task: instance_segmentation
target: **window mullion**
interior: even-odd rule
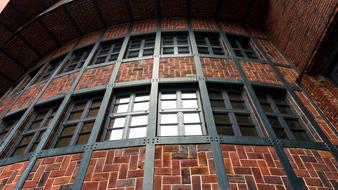
[[[177,112],[178,122],[178,136],[185,135],[184,130],[185,132],[184,127],[184,118],[183,111],[179,111]],[[176,93],[177,109],[180,110],[181,110],[183,106],[182,105],[182,97],[181,99],[182,92],[178,90]]]
[[[234,132],[235,136],[241,136],[241,134],[238,123],[235,116],[235,112],[228,112],[228,116],[232,124],[232,128]],[[230,99],[228,95],[228,92],[224,91],[223,90],[222,96],[223,94],[225,104],[229,110],[230,109],[233,110]]]

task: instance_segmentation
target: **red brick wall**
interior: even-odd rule
[[[175,189],[176,190],[183,189],[181,190],[192,189],[211,189],[215,190],[218,189],[217,176],[216,178],[213,156],[210,145],[160,145],[156,146],[155,159],[155,168],[154,185],[154,189],[171,190]]]
[[[85,178],[83,186],[83,190],[102,189],[130,189],[141,190],[142,188],[144,168],[144,161],[145,147],[134,147],[132,148],[128,148],[111,150],[95,151],[92,156]]]
[[[265,53],[265,54],[269,60],[276,64],[284,64],[288,65],[288,63],[284,56],[279,52],[271,42],[267,40],[263,40],[257,39],[257,41],[258,43]]]
[[[273,147],[255,146],[229,145],[222,144],[221,147],[224,163],[227,173],[231,189],[291,189],[285,172],[282,167],[279,159]]]
[[[89,34],[88,34],[82,38],[80,40],[78,44],[78,46],[83,46],[91,44],[96,42],[96,40],[97,42],[99,38],[100,32],[94,32]]]
[[[77,77],[78,73],[77,71],[76,73],[72,73],[68,75],[66,75],[53,79],[42,96],[41,96],[40,100],[44,100],[55,96],[64,94],[68,92],[75,78]]]
[[[311,113],[314,118],[319,126],[320,126],[331,142],[332,143],[336,145],[338,145],[338,138],[334,133],[332,130],[325,121],[316,110],[310,102],[310,100],[301,92],[296,92],[297,95],[310,113]]]
[[[103,36],[103,39],[108,39],[120,37],[123,37],[128,31],[129,24],[120,24],[122,25],[113,26],[108,28],[105,32]]]
[[[301,83],[302,86],[308,93],[318,106],[323,112],[330,121],[336,128],[338,131],[338,87],[333,84],[330,80],[330,79],[323,77],[312,77],[308,75],[303,75],[303,77]]]
[[[124,82],[138,80],[143,80],[150,79],[152,78],[153,60],[154,59],[148,59],[146,60],[134,61],[122,63],[119,69],[119,71],[117,77],[116,82]]]
[[[5,114],[6,110],[10,108],[14,102],[14,99],[17,97],[13,96],[15,97],[11,98],[5,100],[0,103],[0,117],[1,117]]]
[[[227,33],[232,33],[242,35],[248,35],[247,31],[245,29],[242,24],[230,22],[221,22],[221,28]]]
[[[296,80],[297,80],[299,76],[296,70],[291,68],[282,67],[278,67],[279,70],[282,74],[284,79],[290,84],[296,84]]]
[[[132,33],[136,33],[151,32],[156,30],[157,28],[157,24],[156,20],[152,20],[154,19],[150,20],[138,21],[134,23],[133,24]]]
[[[276,84],[281,84],[281,81],[278,80],[276,75],[271,66],[267,64],[263,64],[256,62],[241,61],[241,64],[243,68],[245,73],[249,80],[259,82],[269,83]]]
[[[181,58],[162,58],[160,59],[160,63],[159,74],[160,78],[166,78],[185,77],[191,77],[196,75],[196,71],[194,62],[192,57],[183,57]]]
[[[87,69],[81,77],[81,78],[76,88],[76,90],[78,90],[86,88],[93,88],[99,86],[105,85],[108,83],[114,67],[114,65],[111,65],[107,66],[96,68]]]
[[[217,30],[217,28],[218,28],[216,23],[214,19],[195,18],[192,21],[192,27],[193,29],[208,30]]]
[[[26,190],[35,188],[38,189],[69,189],[74,182],[80,162],[82,158],[82,153],[78,153],[80,154],[66,155],[52,157],[42,158],[37,160],[26,181],[23,186],[23,189],[27,189]]]
[[[323,189],[331,190],[338,189],[338,163],[330,152],[327,151],[311,150],[296,148],[285,148],[286,153],[297,176],[301,178],[305,183],[308,189],[318,190]]]
[[[235,64],[232,59],[228,59],[208,58],[201,58],[201,62],[203,71],[205,77],[223,78],[230,79],[240,79],[240,75]]]
[[[187,29],[188,27],[187,19],[185,18],[163,18],[162,20],[161,29],[164,30],[180,30]]]
[[[10,165],[0,167],[0,189],[6,190],[10,190],[14,189],[15,186],[24,170],[28,164],[28,162],[19,162],[21,163],[17,163]]]
[[[10,110],[11,112],[30,105],[34,100],[43,87],[44,87],[45,83],[40,83],[42,84],[34,85],[25,90],[20,96],[14,104]]]

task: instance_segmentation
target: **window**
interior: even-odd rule
[[[15,116],[14,118],[7,119],[3,119],[3,120],[1,124],[0,131],[0,145],[6,137],[8,133],[11,129],[13,127],[14,127],[19,120],[21,116],[20,114],[19,116]]]
[[[196,33],[195,36],[199,54],[216,55],[225,55],[224,46],[223,48],[222,42],[220,38],[219,34],[215,33]]]
[[[252,46],[251,42],[249,37],[248,37],[233,35],[228,34],[227,37],[234,52],[237,57],[247,58],[254,59],[258,59],[258,57]]]
[[[45,68],[45,69],[35,81],[35,83],[36,83],[47,80],[51,77],[57,68],[62,62],[64,58],[65,57],[61,57],[50,61],[48,64],[47,68]]]
[[[293,139],[297,140],[306,141],[310,140],[310,136],[305,129],[303,124],[296,114],[291,108],[286,98],[281,92],[277,94],[257,94],[261,105],[266,114],[271,125],[277,137],[281,139]]]
[[[202,135],[206,134],[204,127],[203,120],[204,122],[203,116],[201,112],[201,104],[199,96],[198,91],[194,90],[174,90],[172,91],[161,91],[160,93],[158,125],[158,136],[183,136],[198,135]]]
[[[161,49],[162,55],[175,54],[189,54],[190,52],[189,37],[187,33],[171,33],[169,34],[165,34],[162,36],[162,40]]]
[[[57,137],[53,140],[52,146],[56,148],[69,146],[82,144],[86,144],[89,138],[94,123],[101,104],[102,97],[96,97],[94,98],[75,100],[72,102],[65,116],[65,118],[57,132]]]
[[[22,80],[18,83],[18,89],[17,87],[16,92],[19,92],[25,89],[27,85],[29,85],[32,80],[33,80],[40,70],[41,68],[41,66],[40,66],[29,73],[28,76],[27,76]]]
[[[218,134],[222,135],[239,136],[261,136],[261,133],[253,118],[251,111],[249,109],[249,104],[243,93],[240,89],[236,90],[235,89],[229,90],[209,89],[209,95],[210,101]]]
[[[82,48],[78,50],[75,50],[70,58],[67,62],[64,67],[60,73],[64,73],[69,72],[74,70],[79,69],[82,67],[86,60],[91,50],[91,46],[89,47]]]
[[[103,140],[115,140],[126,139],[139,138],[146,137],[147,126],[148,124],[149,102],[149,93],[135,93],[131,94],[127,94],[125,95],[121,94],[115,97],[114,98],[113,102],[108,119],[106,123],[105,130],[103,136]]]
[[[14,146],[10,151],[10,155],[13,156],[18,156],[26,154],[34,151],[39,143],[43,134],[46,130],[49,124],[53,118],[57,109],[57,107],[53,107],[48,109],[43,109],[34,114],[33,118],[27,123],[29,123],[26,127],[23,132],[20,136],[18,142],[17,140]]]
[[[99,47],[95,57],[92,63],[93,64],[97,65],[98,64],[116,61],[118,57],[122,44],[123,40],[121,39],[119,40],[114,40],[106,42],[102,42]]]
[[[129,42],[127,50],[125,56],[125,58],[133,58],[147,56],[152,56],[154,52],[155,40],[155,36],[153,35],[145,35],[147,36],[142,36],[131,38],[131,40]]]

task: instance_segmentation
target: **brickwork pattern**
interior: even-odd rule
[[[138,33],[149,32],[156,31],[157,27],[157,23],[156,20],[155,20],[151,19],[153,20],[148,20],[140,21],[133,23],[132,33]]]
[[[227,33],[231,33],[241,35],[248,35],[247,31],[245,29],[242,24],[230,22],[221,22],[221,26],[222,30],[226,32]]]
[[[86,88],[92,88],[100,86],[105,85],[108,83],[114,67],[114,65],[111,65],[107,66],[96,68],[87,69],[81,77],[81,78],[76,88],[76,90],[78,90]]]
[[[255,62],[241,61],[241,66],[242,66],[245,73],[249,80],[254,81],[266,83],[278,84],[282,84],[282,82],[278,80],[277,76],[270,65],[266,64],[259,63]]]
[[[295,70],[291,68],[282,67],[278,67],[279,70],[282,74],[284,79],[290,84],[294,84],[294,85],[296,84],[296,80],[297,80],[299,76],[296,70]]]
[[[121,189],[140,190],[142,189],[144,168],[144,161],[145,147],[132,147],[134,148],[129,148],[110,150],[97,151],[93,152],[89,166],[87,171],[82,189],[84,190],[101,189],[114,190]]]
[[[96,42],[97,41],[98,41],[100,33],[101,32],[94,32],[86,35],[82,38],[80,40],[78,44],[78,46],[83,46],[91,44]]]
[[[192,20],[192,27],[193,29],[206,30],[217,30],[218,27],[214,19],[212,19],[196,18]]]
[[[52,157],[42,158],[37,160],[28,177],[26,181],[23,186],[23,190],[34,189],[42,189],[46,190],[53,189],[69,189],[74,182],[82,157],[82,153],[78,153],[80,154],[66,155]]]
[[[285,148],[286,153],[297,176],[301,178],[306,186],[310,190],[331,190],[338,189],[338,163],[330,152],[326,151],[312,150],[297,148]]]
[[[300,92],[296,92],[296,94],[300,99],[309,112],[311,113],[318,125],[319,125],[326,135],[331,142],[333,144],[338,145],[338,138],[329,126],[316,110],[312,104],[311,104],[310,100],[306,97],[304,93]]]
[[[269,60],[278,65],[288,65],[288,61],[285,58],[276,48],[270,41],[266,40],[257,39],[257,41],[260,46],[264,50],[265,54]]]
[[[6,114],[5,112],[11,107],[14,102],[13,100],[17,97],[12,97],[14,98],[9,98],[5,100],[3,100],[0,104],[0,117],[1,117]]]
[[[195,64],[192,57],[188,57],[180,58],[162,58],[160,59],[160,63],[159,74],[160,78],[166,78],[185,77],[192,77],[196,76],[196,73]]]
[[[217,178],[215,173],[215,169],[213,156],[210,145],[159,145],[156,146],[155,159],[155,168],[154,185],[154,189],[171,190],[202,190],[200,189],[208,190],[218,190]]]
[[[65,94],[68,92],[69,92],[71,86],[75,78],[77,77],[78,73],[79,72],[74,72],[76,73],[71,73],[71,74],[58,77],[52,80],[51,82],[44,93],[41,97],[40,100],[44,100],[52,97]]]
[[[258,189],[262,190],[275,189],[291,189],[291,188],[286,175],[282,167],[279,159],[275,151],[272,147],[256,146],[228,145],[223,144],[221,147],[225,168],[227,173],[231,189],[234,190],[253,190]]]
[[[21,175],[28,164],[28,162],[19,162],[21,163],[17,163],[10,165],[0,167],[0,189],[6,190],[10,190],[14,189],[16,184],[20,178]]]
[[[103,36],[103,39],[109,39],[113,38],[122,37],[127,34],[128,30],[129,24],[120,24],[122,25],[113,26],[108,28],[105,32]]]
[[[37,85],[34,85],[25,90],[20,96],[11,108],[10,110],[11,112],[30,105],[34,100],[43,87],[44,87],[45,83],[41,83]]]
[[[152,78],[153,60],[154,59],[148,59],[146,60],[136,61],[126,62],[121,64],[117,77],[116,82],[125,82],[139,80],[143,80],[150,79]]]
[[[163,18],[162,20],[161,29],[164,30],[183,30],[188,28],[188,26],[187,19],[185,18]]]
[[[202,58],[201,61],[203,72],[205,77],[223,78],[228,79],[240,79],[240,75],[235,64],[232,59],[228,59],[208,58]]]

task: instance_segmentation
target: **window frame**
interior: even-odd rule
[[[225,45],[224,40],[218,32],[202,32],[196,31],[198,32],[194,32],[196,44],[198,51],[198,53],[204,56],[219,57],[225,57],[229,54]],[[218,38],[219,46],[217,46],[211,45],[210,40],[211,37],[215,37],[217,36]],[[202,36],[206,44],[204,45],[199,45],[197,37]],[[223,53],[223,55],[217,54],[214,53],[214,48],[218,48],[222,49]],[[209,53],[201,53],[199,49],[201,47],[207,48],[208,52]]]
[[[192,49],[189,34],[188,32],[181,31],[179,32],[165,32],[161,33],[161,37],[160,52],[162,57],[164,57],[169,56],[167,57],[174,56],[188,56],[192,54]],[[187,42],[187,44],[183,45],[179,45],[178,42],[178,36],[186,36]],[[164,38],[167,37],[171,37],[172,40],[173,38],[173,44],[171,45],[165,45],[164,42]],[[181,47],[187,47],[189,52],[187,53],[179,53],[179,48]],[[164,48],[173,48],[173,53],[165,54],[164,53]]]
[[[58,75],[72,72],[78,70],[82,68],[92,49],[93,47],[93,45],[89,45],[84,47],[78,48],[72,52],[72,54],[65,63],[62,68],[59,72]],[[76,59],[79,54],[80,56],[79,60],[75,61],[73,60]],[[75,66],[74,67],[74,68],[71,67]],[[73,69],[70,69],[71,68]]]
[[[97,50],[93,59],[92,60],[90,65],[94,66],[95,65],[99,65],[112,63],[116,63],[117,59],[122,47],[123,43],[123,38],[116,38],[118,39],[113,39],[100,42],[100,44]],[[108,52],[104,54],[101,54],[101,52],[103,48],[103,46],[109,46],[108,51]],[[98,59],[104,57],[105,57],[104,61],[99,63],[98,64]],[[115,60],[110,61],[110,60],[112,56],[113,55],[117,55]],[[117,46],[118,47],[119,47],[117,51],[115,50]]]
[[[0,137],[2,136],[2,138],[0,138],[0,144],[4,143],[3,142],[6,138],[8,134],[21,118],[22,116],[22,114],[18,114],[20,115],[15,114],[15,116],[7,116],[7,117],[2,119],[1,123],[0,132]]]
[[[34,82],[34,84],[49,80],[57,69],[62,63],[65,57],[66,56],[60,56],[58,57],[53,59],[48,62],[48,66],[45,68],[44,69],[38,77]]]
[[[232,34],[226,34],[226,38],[228,39],[230,47],[234,53],[234,56],[241,58],[253,60],[261,60],[258,49],[257,48],[253,46],[252,38],[247,36]],[[242,40],[247,40],[249,48],[248,49],[244,48],[243,47],[243,43],[242,45],[239,41]],[[249,57],[247,53],[247,52],[251,52],[252,54],[256,56],[256,58]],[[233,39],[234,41],[238,47],[233,47],[233,46],[231,42]],[[243,56],[238,56],[235,51],[239,51],[242,55]]]
[[[155,50],[156,38],[155,33],[152,33],[148,34],[139,35],[131,36],[130,38],[127,47],[124,53],[124,59],[128,60],[131,59],[135,59],[147,57],[152,57],[154,54]],[[146,40],[150,38],[153,38],[153,45],[148,47],[145,47]],[[140,46],[136,48],[132,48],[133,41],[135,41],[136,40],[140,40]],[[134,57],[129,57],[131,51],[132,52],[134,51],[138,51],[138,55]],[[144,51],[149,49],[152,49],[152,54],[150,55],[144,55]]]

